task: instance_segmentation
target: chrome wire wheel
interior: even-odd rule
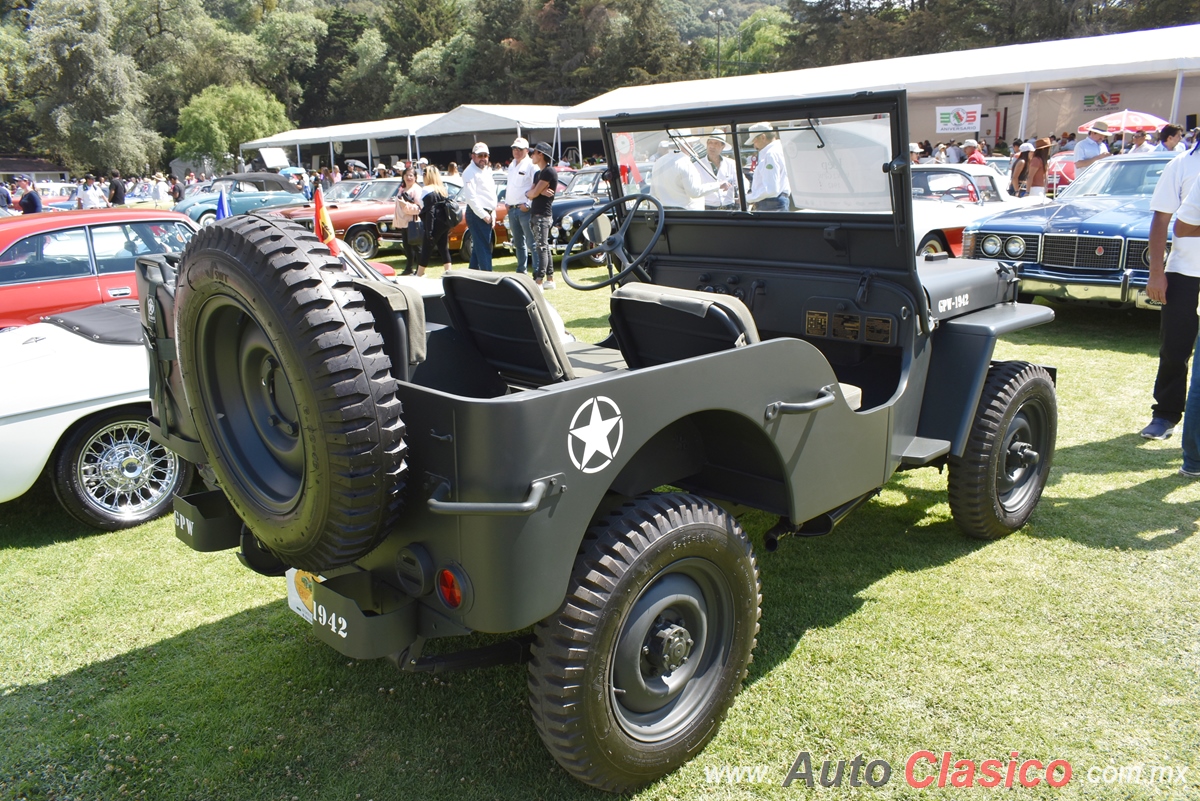
[[[175,490],[181,469],[179,457],[151,439],[148,424],[129,420],[112,423],[99,429],[84,443],[75,467],[77,484],[83,491],[82,499],[101,515],[122,520],[142,519],[170,500]]]

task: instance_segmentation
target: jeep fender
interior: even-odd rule
[[[1054,310],[1042,305],[1012,303],[991,307],[942,322],[933,334],[931,362],[923,396],[918,436],[951,441],[950,453],[959,457],[963,454],[969,430],[988,372],[997,339],[1004,334],[1051,322],[1054,318]],[[1047,368],[1054,377],[1055,370]]]

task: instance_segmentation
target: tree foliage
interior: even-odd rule
[[[224,166],[242,143],[273,134],[289,127],[283,104],[262,88],[243,84],[232,86],[210,86],[194,98],[179,112],[179,128],[176,140],[176,150],[180,155],[190,158],[209,156],[219,165]]]
[[[144,77],[131,57],[115,52],[110,45],[114,19],[107,0],[40,0],[32,13],[29,34],[29,62],[25,79],[36,98],[34,115],[39,130],[35,141],[76,171],[91,167],[110,166],[130,171],[143,169],[157,160],[161,152],[161,137],[142,122],[146,115]]]
[[[1200,22],[1200,0],[0,0],[0,150],[44,154],[72,167],[120,168],[137,172],[180,150],[222,155],[248,139],[274,133],[291,124],[310,127],[451,109],[463,103],[575,104],[619,86],[715,76],[719,59],[722,75],[745,74]]]

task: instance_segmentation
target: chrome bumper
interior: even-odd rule
[[[1060,300],[1071,301],[1111,303],[1130,305],[1143,309],[1160,309],[1162,305],[1149,299],[1146,293],[1146,275],[1144,271],[1137,272],[1126,270],[1110,278],[1100,279],[1064,274],[1021,276],[1019,292]]]

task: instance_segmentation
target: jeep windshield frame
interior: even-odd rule
[[[608,178],[613,198],[646,192],[664,201],[665,231],[653,250],[648,271],[653,278],[655,261],[695,262],[697,269],[735,265],[751,268],[870,273],[906,288],[916,302],[922,321],[928,321],[928,305],[918,278],[912,231],[912,181],[907,159],[907,99],[904,90],[838,96],[607,116],[599,120],[610,170]],[[665,182],[673,160],[696,172],[706,193],[682,197]],[[707,155],[713,133],[723,140],[722,157],[731,159],[734,169],[723,172],[732,192],[712,191],[720,176]],[[756,168],[766,188],[771,182],[769,170],[778,169],[775,183],[783,185],[783,200],[757,197],[754,190]],[[635,224],[629,228],[627,247],[634,254],[649,245],[649,227]],[[657,156],[652,176],[642,181],[635,165]],[[617,207],[618,223],[629,210]],[[652,213],[644,206],[639,216]]]

